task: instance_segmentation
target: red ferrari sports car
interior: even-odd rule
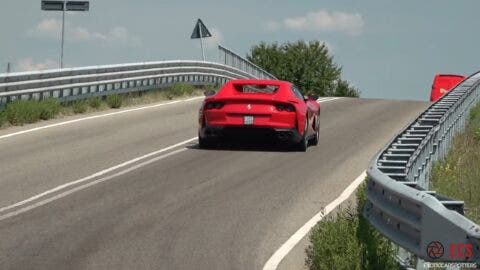
[[[246,136],[270,135],[277,141],[293,144],[300,150],[305,152],[309,144],[316,145],[319,139],[320,106],[316,101],[318,97],[304,97],[299,89],[290,82],[273,80],[230,80],[216,93],[206,93],[206,97],[200,109],[199,116],[199,144],[201,148],[208,148],[216,145],[219,141],[229,137],[240,136],[250,138]]]

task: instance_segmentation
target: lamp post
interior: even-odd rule
[[[41,10],[48,11],[62,11],[62,24],[61,43],[60,64],[60,68],[63,68],[64,40],[65,28],[65,11],[89,11],[89,1],[73,1],[45,0],[41,0]]]

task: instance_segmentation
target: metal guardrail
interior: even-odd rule
[[[480,226],[476,224],[464,216],[464,202],[446,197],[429,190],[428,181],[433,162],[443,158],[449,150],[452,139],[459,132],[464,130],[467,117],[471,108],[480,101],[480,71],[466,79],[431,106],[401,132],[374,158],[367,171],[369,177],[367,183],[367,201],[363,214],[376,229],[395,243],[424,260],[432,262],[475,262],[480,263]],[[467,249],[472,250],[471,255]]]
[[[258,78],[275,79],[275,77],[229,50],[230,57],[236,60],[223,64],[211,62],[181,60],[122,64],[60,69],[40,71],[9,73],[0,74],[0,105],[19,99],[30,100],[30,99],[39,100],[52,97],[64,101],[68,101],[87,98],[91,96],[104,96],[109,94],[142,91],[166,87],[179,82],[196,85],[217,84],[222,84],[231,79],[254,79]],[[225,51],[221,48],[220,53]],[[237,63],[245,63],[240,65]]]
[[[218,46],[219,54],[219,62],[229,66],[231,66],[246,72],[253,75],[258,78],[272,79],[276,79],[276,77],[269,73],[264,70],[258,66],[246,59],[240,56],[231,50],[219,44]]]

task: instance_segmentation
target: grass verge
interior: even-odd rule
[[[6,117],[6,113],[4,112],[0,112],[0,128],[1,128],[8,122]]]
[[[39,102],[37,101],[26,101],[18,100],[13,102],[8,105],[3,113],[10,124],[15,125],[22,125],[26,123],[31,123],[36,122],[40,120],[47,120],[56,116],[60,110],[60,104],[54,99],[48,99]]]
[[[469,120],[467,124],[465,132],[459,134],[454,138],[452,147],[446,157],[434,164],[430,179],[431,187],[439,193],[453,198],[465,201],[466,208],[465,215],[478,224],[480,224],[480,104],[479,104],[471,110]]]
[[[110,108],[120,108],[122,104],[122,97],[120,95],[116,94],[111,94],[113,95],[108,95],[106,98],[106,102]]]
[[[363,183],[356,192],[356,206],[349,205],[338,209],[334,215],[329,215],[322,220],[315,226],[310,235],[310,244],[306,251],[307,256],[306,261],[307,267],[311,270],[336,269],[399,269],[399,266],[395,259],[397,251],[392,245],[390,241],[377,232],[362,215],[361,211],[366,202],[365,187]]]
[[[75,101],[71,104],[72,110],[75,114],[79,114],[84,113],[87,111],[88,107],[87,108],[88,104],[83,100],[79,100]]]
[[[171,100],[177,98],[200,95],[206,90],[213,89],[215,90],[219,88],[212,85],[199,88],[183,83],[173,84],[172,87],[149,91],[123,94],[114,94],[103,97],[92,97],[85,100],[79,100],[62,104],[54,99],[49,99],[41,101],[33,101],[18,100],[7,104],[5,110],[0,112],[0,128],[5,128],[12,125],[22,125],[52,118],[104,110],[111,108],[117,108],[151,103],[166,100]]]

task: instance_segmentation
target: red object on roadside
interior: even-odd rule
[[[466,77],[462,75],[448,74],[437,74],[434,79],[431,92],[430,101],[434,102],[441,98],[444,94],[453,88],[466,78]]]

